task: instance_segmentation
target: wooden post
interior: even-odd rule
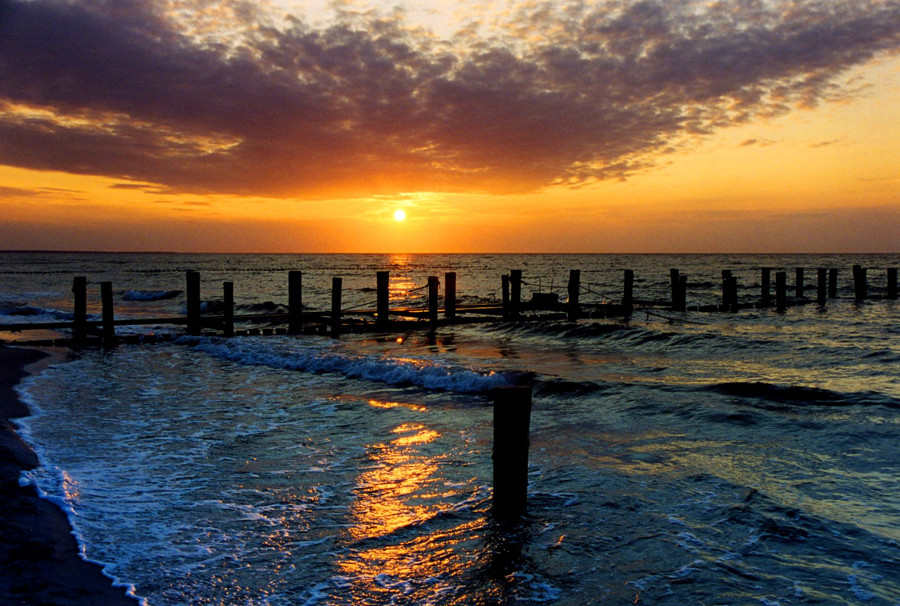
[[[201,321],[200,277],[199,272],[189,270],[186,274],[187,317],[187,334],[195,336],[200,335],[202,326]]]
[[[389,271],[379,271],[376,275],[377,304],[376,309],[376,326],[385,327],[389,322],[389,291],[390,275]]]
[[[525,386],[517,386],[493,390],[494,412],[493,475],[493,495],[492,514],[497,520],[512,520],[525,513],[527,502],[529,431],[532,402],[532,388]]]
[[[681,305],[681,283],[679,270],[674,268],[670,270],[672,309],[675,311],[684,311],[684,309]]]
[[[456,272],[445,272],[445,295],[444,299],[445,303],[445,317],[450,320],[455,319],[456,313],[456,284],[457,276]]]
[[[573,322],[578,319],[580,312],[579,304],[580,288],[580,270],[573,268],[570,272],[567,290],[568,294],[568,308],[567,313],[569,322]]]
[[[867,298],[867,269],[859,265],[853,265],[853,273],[855,298],[858,302]]]
[[[760,306],[764,308],[771,306],[771,268],[762,268],[761,285]]]
[[[817,271],[817,301],[818,305],[823,306],[826,304],[827,285],[827,269],[823,268],[819,268]]]
[[[898,268],[894,267],[895,268],[887,268],[887,298],[893,300],[898,299]]]
[[[437,276],[429,276],[427,280],[428,294],[428,320],[433,325],[437,324],[438,316],[438,308],[439,280]]]
[[[101,289],[102,323],[102,341],[105,346],[110,346],[114,344],[116,339],[114,323],[114,309],[112,283],[108,281],[105,281],[100,283]]]
[[[624,313],[629,316],[630,316],[633,310],[633,296],[634,274],[633,270],[628,269],[624,271],[624,287],[623,302]]]
[[[230,281],[223,282],[223,301],[224,305],[223,314],[223,336],[228,337],[234,337],[234,284]]]
[[[796,267],[795,270],[795,277],[796,281],[795,288],[795,295],[798,300],[802,299],[804,296],[804,267]]]
[[[506,274],[502,276],[502,287],[501,304],[502,318],[506,320],[510,319],[510,276]]]
[[[828,285],[828,298],[835,299],[837,296],[837,286],[838,268],[829,268]]]
[[[728,310],[734,312],[738,312],[738,293],[737,278],[732,275],[729,275],[726,283],[728,294]]]
[[[288,300],[288,311],[289,315],[288,330],[288,334],[298,334],[302,332],[302,271],[289,271]]]
[[[333,277],[332,282],[332,289],[331,324],[331,332],[332,336],[336,336],[340,334],[341,330],[342,281],[342,277]]]
[[[73,297],[74,301],[73,320],[73,331],[72,338],[75,345],[82,345],[86,342],[87,334],[87,305],[86,282],[86,277],[79,276],[74,278],[73,283]]]
[[[521,306],[521,296],[522,274],[522,270],[510,270],[510,315],[511,319],[515,320],[519,319]]]
[[[730,290],[731,286],[732,272],[729,270],[722,270],[722,310],[727,310],[731,309],[731,292]]]
[[[786,308],[786,272],[781,271],[776,273],[776,284],[775,288],[776,294],[776,309],[778,313],[783,313]]]

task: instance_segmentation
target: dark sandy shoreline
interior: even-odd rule
[[[19,480],[21,471],[33,468],[39,464],[36,455],[15,431],[10,419],[29,415],[29,410],[19,399],[13,388],[27,373],[25,367],[47,357],[46,353],[36,350],[0,346],[0,504],[0,604],[29,606],[48,605],[122,605],[135,606],[138,601],[127,596],[124,588],[113,586],[109,578],[103,575],[100,567],[82,559],[66,515],[52,503],[39,498],[33,486],[20,487]]]

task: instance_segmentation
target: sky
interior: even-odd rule
[[[420,1],[314,0],[0,0],[0,250],[72,250],[238,252],[900,252],[900,0],[504,0]]]

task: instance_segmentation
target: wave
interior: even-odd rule
[[[22,305],[14,304],[12,305],[0,305],[0,324],[5,323],[18,323],[23,321],[23,317],[28,319],[25,321],[71,321],[74,317],[74,313],[41,308],[30,305]]]
[[[793,385],[781,385],[763,382],[725,382],[707,386],[702,389],[724,395],[769,401],[782,405],[854,406],[867,405],[878,405],[896,408],[900,408],[900,400],[877,392],[857,392],[843,393],[821,388]]]
[[[269,339],[264,343],[250,339],[232,340],[211,337],[201,338],[182,337],[177,343],[192,345],[197,349],[214,356],[243,364],[315,373],[338,373],[350,378],[374,381],[397,386],[417,386],[422,388],[463,393],[484,393],[496,388],[514,385],[521,381],[513,373],[483,372],[449,364],[434,359],[418,358],[394,358],[387,356],[360,355],[329,351],[318,348],[301,348],[295,345],[278,344]]]
[[[128,290],[123,296],[123,300],[136,302],[168,300],[175,298],[181,295],[183,291],[179,290]]]
[[[280,313],[287,313],[288,308],[284,305],[269,301],[259,303],[247,304],[237,306],[238,311],[257,314]]]

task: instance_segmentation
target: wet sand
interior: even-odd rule
[[[103,575],[99,566],[83,561],[66,515],[52,503],[39,498],[33,486],[20,487],[19,482],[20,472],[38,466],[37,456],[16,433],[10,419],[27,416],[30,411],[18,398],[13,388],[27,373],[25,367],[44,358],[47,354],[37,350],[0,346],[0,505],[0,605],[72,605],[135,606],[137,601],[127,596],[124,588],[114,587],[109,578]]]

